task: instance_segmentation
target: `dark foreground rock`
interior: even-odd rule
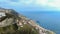
[[[8,9],[0,8],[0,34],[55,34],[55,33],[49,30],[45,29],[40,26],[34,21],[28,18],[27,18],[24,16],[20,14],[19,14],[15,11],[11,9]]]

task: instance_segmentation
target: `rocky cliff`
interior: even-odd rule
[[[0,8],[0,34],[56,34],[54,32],[43,28],[40,26],[34,21],[20,14],[19,14],[15,11],[11,9]]]

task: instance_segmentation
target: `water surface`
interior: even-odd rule
[[[21,12],[21,14],[22,14],[29,18],[34,20],[41,26],[45,28],[53,31],[57,33],[58,34],[60,34],[60,12]]]

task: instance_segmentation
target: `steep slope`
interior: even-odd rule
[[[34,21],[20,14],[19,14],[15,11],[11,9],[8,9],[0,8],[0,34],[55,34],[55,33],[49,30],[45,29],[40,26]],[[2,20],[2,18],[3,18],[3,19]]]
[[[33,27],[37,30],[38,30],[39,34],[56,34],[54,32],[43,28],[40,26],[34,21],[30,19],[25,17],[26,16],[21,15],[23,16],[20,15],[20,17],[22,21],[24,24],[28,24]],[[20,22],[21,22],[21,21],[20,20]]]

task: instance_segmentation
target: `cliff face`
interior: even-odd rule
[[[55,33],[49,30],[45,29],[40,26],[34,21],[20,14],[19,14],[13,10],[11,9],[1,9],[0,7],[0,34],[55,34]]]

